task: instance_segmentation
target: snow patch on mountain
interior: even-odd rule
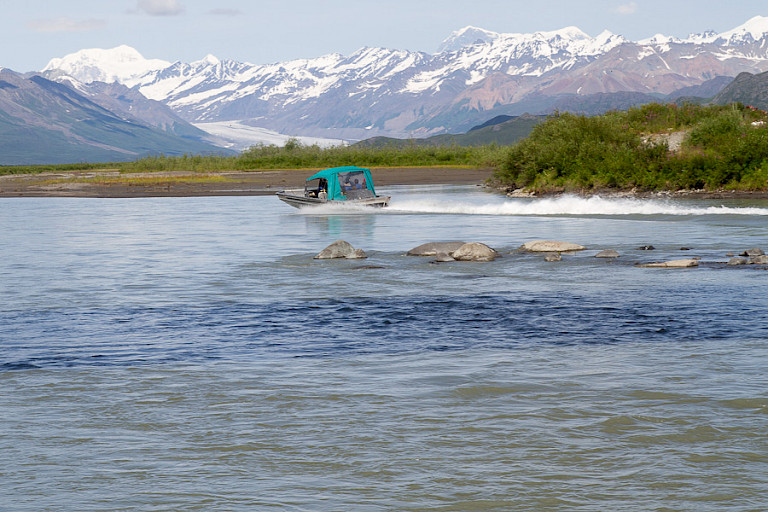
[[[532,33],[497,33],[469,26],[455,32],[441,44],[438,53],[461,52],[468,47],[490,45],[517,48],[535,47],[540,49],[540,55],[561,51],[583,54],[593,54],[602,53],[627,41],[621,36],[617,36],[606,30],[594,39],[576,27],[572,26],[553,31],[543,31]]]
[[[447,38],[442,42],[438,48],[437,53],[452,52],[459,50],[466,46],[474,44],[485,44],[493,42],[501,34],[472,26],[468,26],[456,31],[455,31]]]
[[[673,43],[681,43],[684,41],[682,40],[671,36],[667,36],[659,33],[649,38],[643,39],[638,41],[638,44],[645,46],[666,45]]]
[[[58,58],[52,59],[42,71],[60,70],[81,82],[87,83],[95,81],[110,83],[117,82],[124,83],[150,72],[166,68],[171,64],[167,61],[156,59],[146,59],[135,49],[126,45],[122,45],[111,49],[91,49],[83,50]]]
[[[737,46],[750,43],[765,37],[768,33],[768,17],[762,16],[755,16],[743,24],[733,29],[720,33],[715,32],[710,30],[699,34],[690,34],[686,39],[681,39],[661,34],[657,34],[650,38],[639,40],[637,44],[646,45],[654,45],[674,43],[683,44],[720,44],[726,46]]]
[[[50,62],[46,70],[55,68],[82,81],[117,81],[169,106],[184,120],[200,123],[257,120],[262,127],[282,131],[352,139],[360,137],[362,129],[379,135],[428,134],[450,129],[451,120],[481,115],[485,110],[502,108],[538,94],[542,97],[575,94],[635,92],[668,94],[679,88],[698,85],[714,76],[735,76],[741,72],[760,72],[768,70],[768,18],[756,17],[739,27],[721,34],[705,33],[678,39],[659,34],[636,43],[605,30],[594,38],[575,27],[526,34],[498,33],[474,27],[464,27],[444,41],[438,54],[366,47],[346,56],[339,54],[260,65],[232,61],[208,55],[192,63],[147,60],[128,46],[108,50],[85,50]]]
[[[752,42],[759,39],[768,34],[768,17],[760,16],[755,16],[742,25],[731,30],[721,33],[718,38],[724,39],[727,43],[732,45],[747,42]]]

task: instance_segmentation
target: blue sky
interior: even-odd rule
[[[134,47],[146,57],[189,62],[200,59],[210,53],[220,58],[263,64],[299,58],[309,58],[336,52],[347,55],[364,46],[370,46],[433,52],[452,31],[470,25],[498,32],[529,32],[553,30],[574,25],[594,36],[606,29],[632,40],[642,39],[658,33],[681,37],[711,29],[720,32],[731,29],[758,15],[768,16],[768,2],[764,0],[713,1],[705,0],[598,0],[594,1],[536,0],[211,0],[0,0],[0,66],[22,72],[42,69],[50,59],[86,48],[110,48],[123,44]]]

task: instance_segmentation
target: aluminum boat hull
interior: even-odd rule
[[[391,198],[390,196],[378,196],[370,198],[358,199],[350,199],[343,201],[325,200],[313,197],[309,197],[292,194],[285,192],[277,192],[278,198],[287,204],[294,207],[299,208],[307,206],[317,206],[326,204],[345,205],[357,205],[377,207],[384,207],[388,205]]]

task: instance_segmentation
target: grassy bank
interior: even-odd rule
[[[78,164],[35,166],[16,166],[0,167],[0,174],[29,174],[47,172],[60,172],[83,171],[108,168],[124,172],[168,172],[172,171],[195,172],[237,171],[283,169],[311,169],[350,165],[369,167],[440,167],[444,166],[496,168],[504,159],[507,148],[495,145],[478,147],[446,146],[427,147],[414,144],[401,147],[373,147],[351,146],[324,148],[315,145],[307,146],[291,140],[283,147],[272,145],[257,145],[237,156],[227,157],[212,155],[187,155],[179,157],[155,156],[143,158],[132,162],[101,164]]]
[[[651,104],[625,111],[590,117],[567,114],[555,115],[536,127],[529,137],[512,147],[495,175],[498,184],[511,189],[523,188],[540,193],[565,192],[586,192],[605,189],[652,191],[696,189],[712,190],[727,189],[745,191],[768,190],[768,115],[762,111],[736,104],[727,106],[669,105]]]
[[[570,114],[555,114],[536,126],[528,137],[510,147],[493,144],[482,146],[428,146],[413,144],[374,146],[359,145],[325,148],[306,146],[292,139],[285,146],[257,145],[235,157],[189,155],[178,157],[155,156],[124,163],[21,167],[0,167],[0,174],[85,171],[107,169],[123,172],[182,172],[187,174],[280,169],[313,169],[349,165],[368,167],[459,167],[495,169],[494,180],[499,187],[511,189],[523,188],[538,193],[573,192],[586,193],[608,189],[648,191],[708,190],[768,191],[768,113],[742,105],[716,106],[651,104],[625,111],[614,111],[601,116],[589,117]]]

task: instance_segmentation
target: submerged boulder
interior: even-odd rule
[[[760,265],[764,265],[768,264],[768,255],[757,255],[748,258],[746,257],[733,257],[728,261],[727,265],[754,265],[752,264]]]
[[[339,258],[354,259],[362,259],[368,257],[362,249],[356,249],[349,243],[343,240],[339,240],[334,242],[315,256],[314,259],[335,259]]]
[[[540,240],[525,243],[521,247],[522,250],[532,252],[567,252],[580,251],[586,249],[586,247],[573,243],[556,241]]]
[[[609,249],[610,250],[605,250],[598,252],[595,256],[595,258],[616,258],[620,257],[619,253],[617,251]]]
[[[641,264],[637,265],[640,267],[647,268],[682,268],[697,267],[699,264],[699,260],[696,258],[692,258],[688,259],[672,260],[671,261]]]
[[[420,245],[408,251],[406,254],[410,256],[436,256],[440,254],[450,254],[458,249],[466,243],[462,241],[449,241],[445,242],[431,242]]]
[[[759,248],[752,248],[741,253],[741,256],[752,257],[762,256],[765,254],[763,250]]]
[[[481,261],[485,262],[495,260],[499,255],[499,253],[485,244],[477,242],[463,244],[449,255],[456,261]]]
[[[451,255],[445,252],[440,252],[435,255],[435,259],[434,262],[439,262],[437,263],[456,261]]]
[[[547,253],[545,257],[545,261],[548,262],[553,262],[562,261],[562,257],[560,253]]]

